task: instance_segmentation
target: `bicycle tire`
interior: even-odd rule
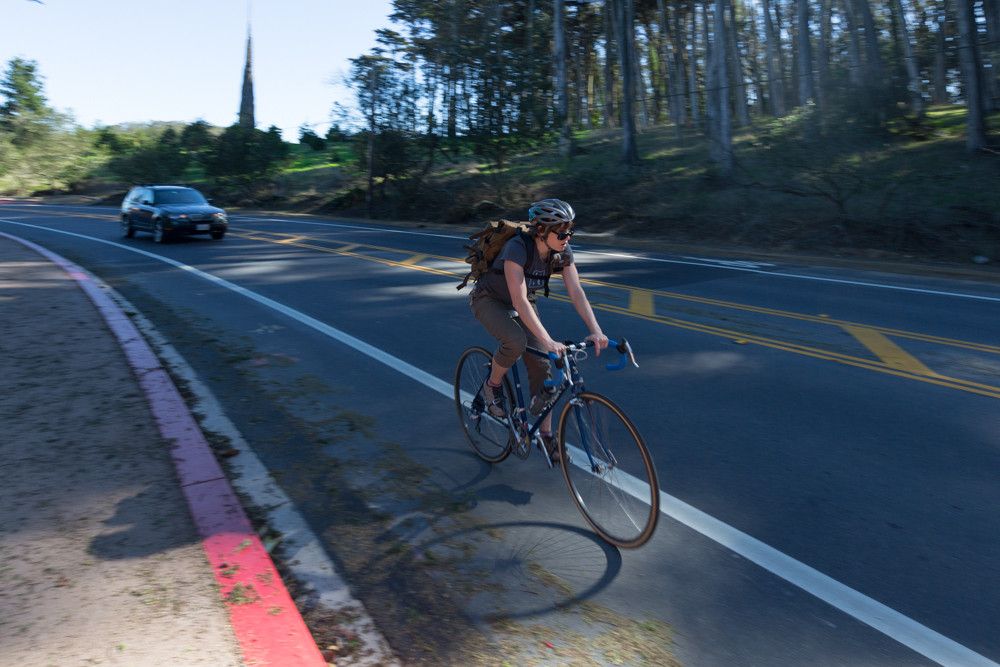
[[[659,487],[651,455],[636,427],[620,408],[604,396],[590,392],[583,392],[566,403],[561,412],[558,424],[558,439],[562,470],[572,498],[589,525],[602,539],[620,548],[637,548],[651,539],[659,518]]]
[[[500,463],[511,453],[513,442],[513,434],[509,419],[501,421],[484,412],[478,414],[472,403],[489,374],[493,355],[483,347],[469,347],[463,352],[457,364],[454,385],[454,399],[460,422],[467,439],[478,456],[489,463]],[[514,404],[512,387],[506,375],[503,379],[503,385],[509,412]]]

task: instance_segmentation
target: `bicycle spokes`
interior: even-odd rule
[[[607,541],[622,547],[636,547],[648,540],[657,521],[659,493],[651,459],[635,428],[619,408],[602,396],[585,391],[564,409],[560,422],[560,436],[566,451],[570,453],[571,463],[562,466],[577,506],[594,529]]]
[[[459,418],[466,436],[473,448],[480,457],[489,462],[500,462],[509,454],[511,445],[511,431],[507,419],[499,419],[490,414],[480,391],[490,374],[491,354],[483,348],[470,348],[463,353],[456,370],[454,397]],[[503,390],[509,399],[511,395],[510,384],[504,379]]]

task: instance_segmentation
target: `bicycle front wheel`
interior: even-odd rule
[[[561,412],[558,428],[562,470],[574,501],[593,530],[606,541],[621,548],[638,548],[649,540],[655,529],[659,514],[659,488],[651,456],[636,428],[622,410],[608,399],[596,393],[584,392],[569,401]]]
[[[504,460],[511,452],[513,435],[507,419],[498,419],[486,411],[479,393],[489,376],[492,362],[492,354],[482,347],[470,347],[464,351],[457,365],[454,387],[454,396],[460,422],[464,432],[474,450],[484,460],[491,463],[497,463]],[[507,399],[508,411],[513,405],[513,393],[509,380],[504,376],[503,381],[503,390]]]

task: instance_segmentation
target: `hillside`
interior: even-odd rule
[[[734,134],[736,176],[730,183],[719,182],[710,167],[707,144],[700,134],[662,126],[645,130],[639,137],[640,165],[628,168],[619,161],[619,133],[610,129],[576,133],[577,152],[571,160],[561,159],[552,147],[510,156],[501,170],[467,153],[460,158],[436,155],[436,166],[416,189],[411,181],[390,181],[376,186],[375,217],[466,224],[497,217],[521,218],[529,202],[549,195],[566,199],[576,207],[581,228],[631,238],[649,238],[675,242],[722,243],[765,249],[796,250],[875,257],[893,255],[964,261],[1000,258],[1000,156],[988,153],[968,154],[964,146],[964,108],[931,107],[922,126],[913,127],[900,120],[885,133],[833,121],[816,128],[806,116],[759,122]],[[364,216],[364,179],[353,164],[346,146],[339,144],[336,158],[299,147],[296,165],[284,173],[271,206],[302,211]],[[992,127],[1000,127],[1000,113],[991,119]]]

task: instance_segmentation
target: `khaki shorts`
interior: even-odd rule
[[[538,395],[542,389],[544,380],[551,378],[550,366],[547,359],[525,352],[527,345],[540,350],[540,342],[524,325],[519,317],[513,317],[512,307],[487,294],[475,293],[470,297],[470,307],[475,317],[498,342],[499,346],[494,355],[495,362],[506,368],[512,367],[522,355],[528,372],[530,392],[532,396]],[[533,302],[531,306],[537,314],[537,307]]]

